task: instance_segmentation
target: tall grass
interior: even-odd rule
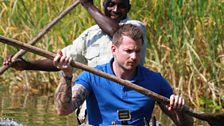
[[[132,8],[129,14],[129,18],[140,20],[144,22],[147,28],[147,32],[148,44],[146,62],[145,66],[151,69],[162,73],[172,85],[176,93],[182,95],[187,98],[192,105],[198,109],[211,109],[220,110],[224,105],[224,30],[224,0],[210,0],[206,1],[202,0],[192,0],[188,1],[182,0],[153,0],[145,1],[131,0]],[[4,36],[27,42],[33,38],[39,31],[71,3],[74,0],[60,1],[56,2],[52,0],[42,1],[32,1],[16,0],[12,1],[6,0],[0,1],[0,34]],[[81,6],[78,6],[51,30],[48,34],[44,36],[36,46],[54,52],[58,49],[62,48],[69,44],[86,29],[96,23]],[[13,85],[19,83],[24,84],[26,83],[28,87],[40,89],[52,88],[53,91],[55,87],[48,83],[57,83],[58,77],[56,73],[25,71],[16,71],[10,68],[1,78],[2,80]],[[0,61],[1,63],[6,56],[19,50],[0,43],[0,50],[1,54]],[[28,53],[23,57],[28,60],[40,59],[41,57]],[[94,1],[96,5],[102,9],[102,0],[98,1]],[[27,79],[23,79],[25,74]]]
[[[219,109],[223,106],[223,77],[224,73],[223,68],[223,63],[224,27],[223,25],[224,1],[207,1],[199,0],[185,1],[181,0],[161,1],[155,1],[144,2],[143,1],[133,2],[132,12],[138,12],[136,13],[130,13],[131,17],[135,17],[137,15],[141,15],[136,17],[140,20],[145,21],[146,27],[147,25],[149,44],[147,61],[146,66],[157,71],[160,71],[169,81],[173,86],[177,93],[184,95],[189,98],[192,104],[196,107],[208,107]]]

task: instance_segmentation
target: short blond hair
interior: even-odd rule
[[[123,24],[125,25],[121,25],[118,30],[117,30],[113,36],[112,43],[117,46],[119,46],[121,44],[123,37],[123,36],[127,36],[131,38],[136,41],[142,40],[141,41],[143,45],[143,31],[136,26],[131,24]]]

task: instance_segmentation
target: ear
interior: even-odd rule
[[[115,51],[116,53],[117,47],[117,46],[113,44],[112,43],[111,50],[111,51],[114,56]]]

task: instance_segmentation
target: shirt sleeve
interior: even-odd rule
[[[85,87],[90,94],[92,91],[91,85],[90,80],[91,82],[91,76],[90,78],[91,74],[88,72],[85,71],[83,72],[78,76],[74,82],[74,84],[79,84]]]
[[[144,65],[145,61],[146,52],[147,44],[146,30],[146,29],[145,25],[141,24],[143,25],[140,25],[141,30],[143,31],[144,35],[143,42],[144,40],[143,50],[141,52],[141,58],[142,56],[141,61],[141,65]]]
[[[161,79],[160,79],[161,81],[160,85],[161,83],[160,88],[161,88],[160,93],[161,95],[166,97],[169,98],[170,98],[170,97],[173,93],[173,89],[172,88],[168,82],[164,77],[163,78],[161,74],[160,73]]]
[[[69,56],[73,58],[73,61],[80,62],[80,63],[87,64],[87,61],[84,55],[84,53],[86,49],[86,44],[85,46],[86,41],[86,37],[88,34],[88,32],[86,31],[82,33],[78,38],[74,40],[72,44],[69,45],[62,49],[62,50],[63,55]],[[77,71],[76,70],[76,68],[73,68],[73,72]]]

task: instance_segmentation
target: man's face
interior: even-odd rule
[[[118,22],[119,22],[127,17],[127,13],[129,12],[130,8],[129,0],[105,0],[104,3],[104,7],[105,15]]]
[[[127,36],[123,36],[123,39],[120,45],[116,46],[117,45],[112,45],[112,51],[114,58],[115,63],[120,67],[126,71],[130,71],[135,70],[136,66],[139,64],[140,60],[140,53],[143,45],[142,44],[142,40],[140,39],[137,41],[134,40]]]

